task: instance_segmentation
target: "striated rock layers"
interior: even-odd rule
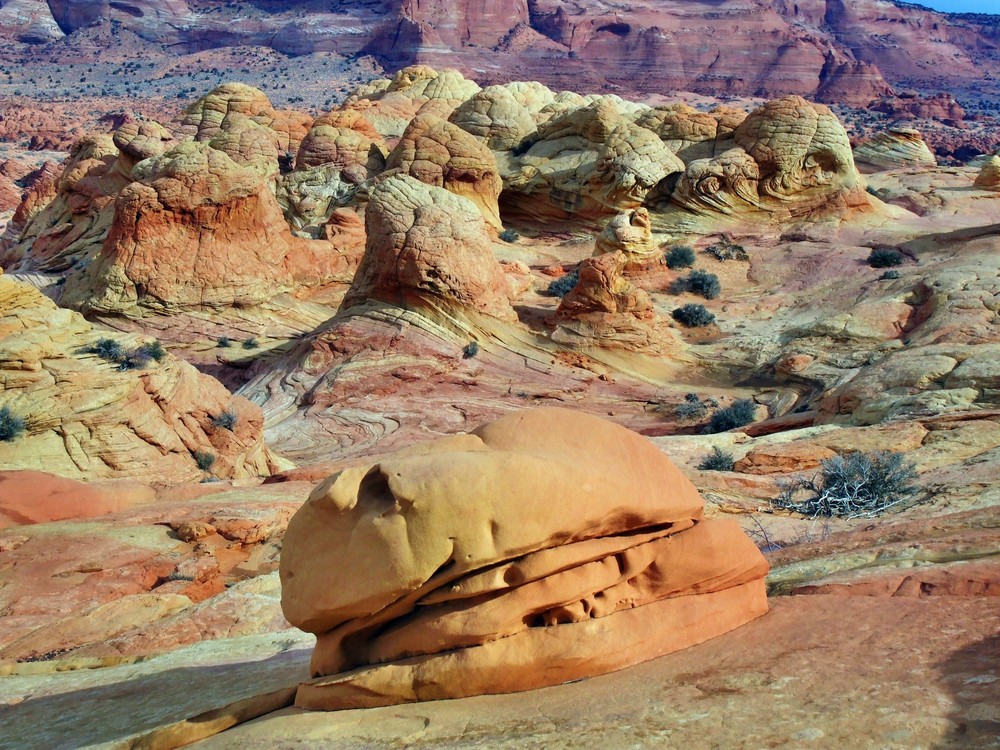
[[[144,350],[141,338],[101,332],[76,313],[58,307],[38,291],[5,275],[0,280],[0,405],[23,424],[22,434],[0,442],[0,469],[39,469],[69,478],[154,478],[171,483],[202,479],[206,474],[199,463],[219,478],[246,478],[270,475],[272,460],[262,440],[263,418],[259,408],[242,398],[233,396],[217,381],[163,351]],[[224,421],[230,428],[215,423],[222,414],[228,414]]]
[[[310,667],[315,679],[298,687],[297,706],[316,709],[343,709],[532,689],[613,671],[713,638],[766,613],[765,559],[734,522],[703,519],[703,501],[693,486],[654,445],[624,428],[568,410],[545,408],[517,412],[467,433],[437,439],[340,472],[320,484],[288,525],[281,558],[282,608],[289,622],[319,636]]]
[[[894,127],[858,144],[854,149],[854,158],[859,167],[865,171],[877,171],[888,169],[915,167],[937,167],[937,160],[924,141],[919,130],[902,127]]]
[[[475,204],[442,188],[428,185],[408,175],[395,175],[381,182],[372,192],[366,215],[367,246],[364,257],[342,306],[343,311],[372,299],[403,306],[467,308],[497,318],[512,321],[518,319],[510,304],[511,287],[500,265],[492,255],[485,220]]]
[[[187,141],[158,157],[146,160],[131,171],[135,181],[125,187],[115,201],[113,224],[97,258],[90,266],[68,278],[62,302],[89,311],[126,313],[138,307],[169,310],[199,307],[220,307],[261,303],[281,292],[327,280],[346,280],[350,275],[350,263],[328,243],[304,240],[291,235],[263,174],[237,164],[228,154],[209,145]]]
[[[825,106],[811,103],[798,96],[787,96],[767,103],[749,115],[733,132],[735,147],[711,159],[697,159],[689,163],[671,198],[675,204],[693,213],[739,214],[763,211],[777,218],[799,217],[822,211],[869,208],[870,204],[855,163],[847,133],[834,114]]]
[[[975,187],[986,189],[1000,190],[1000,156],[994,155],[985,160],[974,182]]]

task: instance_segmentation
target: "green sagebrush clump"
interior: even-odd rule
[[[474,341],[470,341],[463,349],[463,359],[469,359],[475,357],[479,352],[480,348],[478,343]]]
[[[691,272],[688,276],[679,278],[674,281],[670,288],[671,293],[678,294],[689,292],[699,295],[709,300],[717,298],[721,293],[721,285],[717,276],[700,269]]]
[[[813,477],[784,483],[781,493],[772,503],[777,507],[811,516],[836,516],[848,518],[872,518],[905,501],[917,491],[915,466],[900,453],[888,451],[873,451],[832,457],[822,462],[820,472]]]
[[[232,343],[231,339],[226,336],[221,336],[216,341],[216,348],[227,348],[231,347]]]
[[[734,456],[730,453],[722,450],[716,445],[709,454],[698,464],[697,468],[704,471],[708,470],[715,471],[732,471],[734,467],[735,461]]]
[[[741,399],[734,402],[728,407],[719,410],[712,415],[707,431],[711,433],[717,433],[744,426],[754,421],[756,412],[756,404],[750,399]]]
[[[14,413],[7,405],[0,407],[0,441],[9,442],[17,439],[26,432],[27,425],[25,420]]]
[[[873,268],[886,268],[899,266],[903,264],[905,260],[905,256],[900,252],[894,248],[882,247],[872,250],[867,259],[868,265]]]
[[[710,325],[716,321],[714,314],[707,310],[704,305],[691,303],[693,304],[686,304],[674,310],[671,314],[673,319],[685,326],[690,328],[699,327]]]
[[[499,233],[499,239],[507,243],[514,243],[518,240],[520,236],[518,232],[512,228],[508,228]]]
[[[567,294],[575,287],[579,280],[579,273],[578,268],[555,280],[550,283],[547,289],[547,293],[552,296],[563,297]]]
[[[674,246],[664,256],[667,267],[671,269],[687,268],[694,265],[696,258],[694,250],[688,246]]]
[[[257,339],[253,337],[247,339],[242,342],[242,348],[245,350],[250,350],[255,349],[259,347],[259,343]]]

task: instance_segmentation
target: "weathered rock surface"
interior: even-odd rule
[[[220,383],[164,352],[160,360],[131,354],[144,343],[141,337],[116,335],[99,331],[77,314],[58,307],[32,287],[0,275],[0,372],[4,385],[2,404],[26,424],[23,435],[0,443],[0,469],[36,469],[75,479],[126,478],[194,481],[206,475],[197,465],[196,453],[210,457],[212,474],[219,477],[245,478],[269,475],[272,459],[262,440],[263,421],[259,408],[240,397],[233,397]],[[105,338],[116,343],[118,358],[108,360],[86,350]],[[212,424],[225,411],[234,415],[232,430]]]
[[[856,162],[869,170],[905,168],[912,167],[933,167],[937,165],[936,159],[924,141],[919,131],[912,128],[893,127],[855,146],[854,157]]]
[[[139,307],[164,310],[257,304],[301,284],[307,286],[334,279],[345,280],[350,274],[350,261],[328,243],[298,239],[289,233],[280,208],[262,176],[237,164],[226,153],[206,144],[186,142],[157,158],[146,160],[132,172],[136,180],[125,187],[114,201],[113,224],[95,262],[69,279],[61,301],[87,311],[123,313]]]
[[[639,208],[634,210],[623,212],[612,218],[597,237],[594,255],[618,252],[624,253],[627,261],[638,262],[651,259],[659,253],[658,247],[653,243],[649,213],[645,208]]]
[[[519,412],[472,432],[417,446],[337,474],[320,484],[290,523],[282,549],[282,608],[291,624],[319,634],[311,671],[320,679],[301,685],[296,704],[309,708],[339,709],[528,689],[607,672],[714,637],[766,612],[760,588],[767,563],[734,523],[703,521],[699,494],[652,444],[615,426],[570,411],[545,409]],[[558,491],[567,474],[559,466],[574,467],[576,493]],[[542,508],[535,505],[539,492],[551,500]],[[399,519],[386,524],[386,513]]]
[[[155,497],[155,493],[150,487],[134,482],[123,482],[99,484],[87,484],[38,471],[0,471],[0,528],[98,516],[151,502]]]
[[[469,200],[479,208],[489,226],[498,231],[502,228],[499,211],[498,200],[502,186],[495,158],[490,150],[464,130],[432,114],[419,114],[410,123],[396,146],[386,160],[386,168],[411,176],[427,184],[442,187]]]
[[[404,306],[413,301],[465,307],[502,319],[516,320],[509,299],[510,289],[499,264],[491,253],[486,221],[475,204],[442,188],[431,186],[405,175],[397,175],[384,180],[373,190],[366,214],[367,245],[364,257],[342,307],[344,311],[371,298]]]

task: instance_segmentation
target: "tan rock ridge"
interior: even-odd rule
[[[703,520],[699,493],[653,444],[622,428],[569,410],[546,408],[517,412],[467,433],[413,446],[370,463],[341,471],[320,484],[288,525],[281,558],[282,608],[291,624],[318,634],[311,672],[320,678],[300,686],[296,704],[309,708],[336,709],[524,690],[613,671],[720,635],[766,612],[762,581],[768,564],[735,523]]]
[[[222,478],[253,478],[270,474],[273,460],[262,439],[263,418],[259,408],[242,398],[232,396],[220,383],[165,352],[128,357],[147,342],[137,337],[101,332],[76,313],[58,307],[35,289],[8,276],[0,276],[0,377],[5,384],[0,403],[24,423],[24,433],[0,444],[0,469],[35,469],[75,479],[136,478],[177,482],[198,480],[208,475],[197,463],[207,464],[212,475]],[[110,342],[103,357],[91,350],[102,339]],[[214,424],[225,413],[231,428]]]

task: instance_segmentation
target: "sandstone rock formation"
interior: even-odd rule
[[[279,206],[261,174],[239,166],[227,154],[208,145],[188,141],[157,158],[145,160],[133,172],[134,181],[125,187],[114,202],[114,223],[95,262],[68,280],[62,301],[85,310],[120,313],[143,307],[161,310],[258,304],[291,287],[349,277],[350,262],[327,243],[306,241],[290,235]]]
[[[76,313],[58,307],[33,288],[4,275],[0,278],[0,371],[5,387],[0,401],[24,426],[23,434],[0,443],[0,469],[36,469],[76,479],[135,478],[176,482],[198,480],[207,474],[198,466],[199,454],[214,476],[238,478],[268,476],[272,460],[262,440],[262,418],[259,408],[242,398],[232,396],[221,384],[168,354],[142,354],[143,339],[100,332]],[[232,429],[216,426],[212,420],[227,412],[233,415]],[[90,350],[104,338],[112,343],[102,346],[104,357]]]
[[[994,155],[985,160],[974,183],[975,187],[995,190],[1000,189],[1000,156]]]
[[[865,208],[870,205],[854,161],[848,137],[842,125],[827,107],[810,103],[796,95],[769,102],[749,115],[734,131],[735,147],[711,159],[697,159],[689,164],[671,200],[689,212],[752,213],[761,209],[776,218],[803,216],[814,212]]]
[[[381,182],[373,189],[366,213],[367,246],[364,257],[342,306],[343,311],[372,298],[404,307],[413,304],[435,307],[442,304],[463,307],[506,320],[517,320],[509,300],[509,287],[501,267],[491,253],[486,221],[475,204],[442,188],[429,185],[407,175],[395,175]]]
[[[882,169],[889,169],[913,167],[933,167],[937,165],[936,159],[923,140],[920,131],[910,128],[894,127],[856,145],[854,149],[855,162],[871,171]]]
[[[357,110],[334,110],[316,119],[299,147],[295,163],[298,170],[329,165],[337,167],[348,181],[354,184],[362,183],[384,170],[386,153],[381,137],[370,122]]]
[[[411,121],[398,143],[386,160],[385,168],[409,175],[427,184],[442,187],[469,200],[478,207],[489,225],[498,231],[503,227],[499,213],[498,200],[502,187],[495,158],[487,147],[459,127],[432,114],[420,114]]]
[[[734,523],[704,520],[699,493],[655,447],[635,434],[589,416],[558,409],[536,409],[513,414],[464,434],[422,444],[336,474],[320,484],[289,524],[281,556],[282,607],[290,623],[319,635],[310,669],[319,679],[300,686],[296,704],[309,708],[337,709],[531,689],[608,672],[715,637],[765,613],[763,583],[767,562]]]
[[[462,103],[451,115],[450,121],[467,132],[484,141],[489,148],[496,151],[509,151],[519,144],[525,137],[535,130],[536,123],[528,106],[511,89],[511,84],[487,87]],[[546,102],[540,102],[539,109]],[[552,94],[548,91],[550,101]]]
[[[652,240],[649,212],[644,208],[638,208],[633,210],[621,212],[611,219],[596,239],[595,255],[618,252],[624,253],[627,261],[638,262],[650,259],[658,254],[658,248]]]
[[[512,154],[500,164],[505,187],[502,203],[513,212],[535,221],[570,218],[592,220],[623,210],[639,207],[658,184],[672,174],[683,172],[684,165],[655,133],[632,122],[611,99],[600,99],[586,106],[557,115],[543,123],[532,136],[530,148],[519,155]]]
[[[686,104],[679,103],[659,106],[638,116],[636,124],[655,132],[676,155],[686,162],[699,158],[711,158],[733,146],[734,131],[746,117],[745,111],[722,105],[707,113],[701,112]]]

